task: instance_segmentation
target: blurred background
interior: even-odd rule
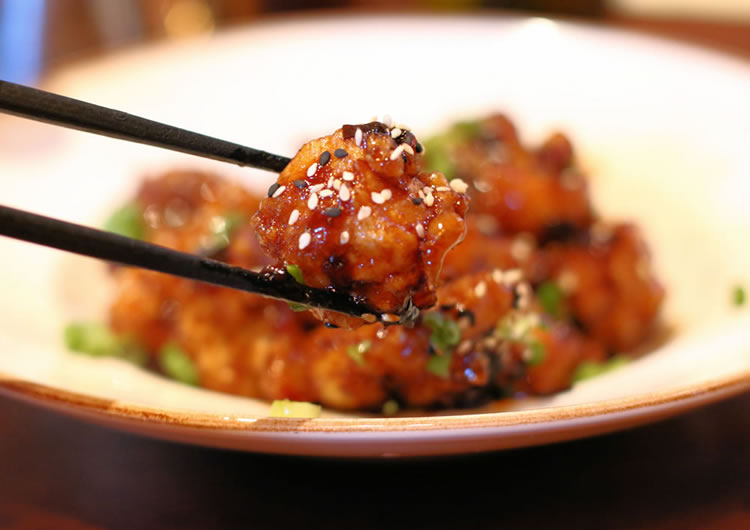
[[[47,72],[74,61],[84,60],[118,48],[152,40],[177,39],[213,32],[222,27],[241,24],[283,13],[312,14],[317,10],[363,12],[371,11],[464,13],[484,9],[503,10],[514,13],[556,16],[643,30],[689,40],[749,56],[747,42],[750,37],[750,0],[329,0],[317,1],[295,0],[0,0],[0,78],[21,83],[35,83]]]

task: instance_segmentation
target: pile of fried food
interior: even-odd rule
[[[643,344],[655,331],[664,291],[651,272],[648,250],[633,224],[605,222],[591,207],[585,176],[576,168],[573,147],[563,134],[554,134],[535,150],[522,145],[514,125],[502,114],[458,124],[422,144],[406,128],[380,122],[344,126],[332,135],[306,143],[263,198],[217,175],[178,170],[146,180],[133,200],[115,215],[110,228],[168,247],[204,255],[250,269],[281,265],[298,281],[314,287],[334,287],[361,294],[387,320],[408,302],[423,310],[414,327],[365,322],[333,312],[312,311],[253,295],[132,268],[113,268],[118,293],[109,314],[109,344],[148,366],[183,381],[219,391],[271,400],[306,401],[341,410],[392,411],[396,408],[473,407],[505,395],[554,393],[569,388],[575,379],[606,369]],[[80,329],[70,330],[69,343],[85,342]]]

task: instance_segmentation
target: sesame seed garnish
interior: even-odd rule
[[[329,151],[324,151],[321,155],[319,159],[319,164],[320,166],[324,166],[330,161],[331,155]]]
[[[419,198],[423,200],[425,197],[425,196],[424,192],[421,190],[418,191]]]
[[[294,209],[291,213],[289,218],[288,223],[290,226],[295,224],[299,217],[300,213],[297,209]]]
[[[395,138],[399,137],[402,133],[402,131],[400,128],[396,127],[391,130],[391,137],[395,139]]]
[[[321,183],[311,186],[310,189],[311,193],[315,193],[320,191],[321,190],[325,187],[325,184]]]
[[[381,193],[375,192],[371,192],[371,199],[374,203],[378,204],[382,204],[387,200],[383,197]]]
[[[347,156],[348,154],[348,152],[346,150],[339,148],[334,151],[334,155],[338,158],[343,158]]]
[[[503,271],[500,269],[494,269],[492,273],[492,278],[494,282],[498,284],[502,284],[503,282]]]
[[[294,185],[299,188],[303,188],[307,186],[307,184],[304,180],[298,179],[293,182]]]
[[[423,223],[418,223],[416,226],[416,231],[417,235],[421,238],[424,238],[425,236],[425,230],[423,225],[421,224]]]
[[[324,189],[326,190],[322,190],[319,194],[320,198],[324,198],[333,195],[334,193],[333,191],[329,189]]]
[[[381,191],[381,195],[386,201],[392,198],[392,194],[391,190],[386,188]]]
[[[340,179],[335,179],[333,183],[333,188],[338,191],[339,190],[340,190],[342,183]]]
[[[395,160],[400,156],[404,150],[404,146],[407,144],[402,144],[398,146],[392,151],[392,152],[390,156],[390,160]]]
[[[531,256],[534,249],[533,236],[523,233],[516,236],[511,243],[510,250],[511,256],[518,261],[521,262],[528,260]]]
[[[359,210],[357,216],[358,220],[362,220],[366,218],[370,215],[372,211],[370,207],[368,206],[362,206]]]
[[[378,339],[382,339],[385,338],[386,334],[387,333],[386,328],[381,328],[376,332],[376,336]]]
[[[310,244],[311,240],[311,236],[309,232],[305,232],[300,235],[299,240],[298,246],[300,250],[302,250],[308,246]]]
[[[307,202],[307,205],[310,210],[314,210],[316,207],[318,203],[318,197],[317,193],[313,192],[310,196]]]
[[[446,192],[451,190],[452,189],[448,186],[441,186],[436,188],[436,191],[441,192]]]
[[[360,146],[362,142],[363,138],[363,133],[361,129],[357,128],[355,132],[355,145]]]
[[[272,196],[272,198],[276,198],[278,197],[285,191],[286,187],[287,186],[279,186],[275,191]]]
[[[349,242],[349,237],[350,239],[349,232],[347,231],[343,231],[340,235],[340,244],[345,244]]]
[[[426,206],[431,207],[434,203],[434,196],[431,194],[433,193],[430,193],[426,195],[424,199],[424,202]]]
[[[274,183],[269,187],[268,192],[268,197],[272,197],[280,186],[280,184],[276,183]]]
[[[366,313],[361,315],[362,319],[369,323],[374,323],[377,319],[375,315],[368,313]]]
[[[398,322],[399,318],[397,315],[389,313],[384,313],[380,315],[383,322],[389,323],[393,323]]]
[[[318,167],[318,164],[316,163],[312,163],[308,168],[306,173],[308,177],[312,177],[316,172]]]
[[[327,188],[331,188],[333,187],[334,179],[335,181],[334,177],[330,176],[328,180],[326,186]]]
[[[485,282],[481,281],[475,286],[474,291],[475,296],[479,298],[483,297],[486,294],[487,290],[487,286]]]
[[[418,205],[422,204],[423,200],[421,197],[415,197],[417,198],[412,198],[412,203],[416,205]]]
[[[518,309],[522,310],[526,310],[530,304],[531,289],[528,283],[519,283],[516,287],[515,291],[518,298],[517,305],[518,303]]]
[[[341,201],[348,201],[350,198],[350,193],[349,189],[345,183],[341,185],[339,192],[339,197]]]
[[[353,181],[354,179],[354,175],[353,173],[348,171],[344,171],[342,174],[342,177],[344,181]]]
[[[504,279],[507,284],[512,284],[521,281],[523,277],[523,273],[521,269],[511,269],[504,272]]]
[[[386,114],[382,116],[382,123],[386,125],[387,127],[391,127],[393,123],[392,121],[392,117],[390,115]]]
[[[424,186],[426,187],[423,187],[423,191],[425,194],[429,194],[432,193],[432,188],[428,186]]]
[[[468,188],[468,184],[459,178],[455,178],[450,181],[450,186],[455,192],[460,193],[466,193]]]
[[[414,155],[414,149],[408,144],[402,144],[404,151],[405,151],[410,155]]]
[[[342,210],[340,208],[336,207],[332,207],[325,210],[324,209],[324,213],[326,216],[333,217],[337,217],[341,214]]]

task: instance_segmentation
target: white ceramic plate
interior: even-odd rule
[[[652,245],[658,271],[669,290],[663,318],[673,331],[669,342],[627,367],[548,398],[513,402],[502,412],[404,418],[371,418],[328,413],[316,420],[269,419],[267,403],[184,387],[114,360],[97,360],[68,354],[61,345],[61,329],[68,320],[103,316],[109,285],[101,263],[6,239],[0,241],[0,389],[9,394],[122,429],[186,442],[258,451],[322,455],[446,454],[538,444],[605,432],[652,421],[750,388],[750,314],[729,304],[730,288],[747,280],[750,269],[750,158],[747,154],[750,143],[750,69],[746,64],[701,50],[621,32],[553,22],[545,19],[384,17],[279,19],[206,39],[138,49],[59,73],[45,83],[50,90],[278,153],[292,155],[304,140],[329,132],[346,122],[360,122],[386,112],[424,136],[455,119],[503,109],[516,120],[526,141],[535,142],[556,127],[569,132],[592,179],[595,203],[609,218],[634,219],[643,226]],[[144,174],[175,166],[211,168],[265,190],[270,175],[0,115],[0,195],[2,203],[78,222],[96,224],[136,186]]]

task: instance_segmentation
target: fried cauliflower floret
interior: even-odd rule
[[[357,126],[346,125],[331,135],[305,144],[269,190],[253,220],[261,245],[267,254],[278,261],[278,266],[297,266],[306,285],[321,288],[333,287],[359,295],[378,313],[399,313],[410,301],[420,309],[434,305],[437,281],[445,254],[463,239],[466,228],[464,218],[468,202],[465,183],[458,181],[449,184],[442,174],[421,172],[421,146],[412,133],[372,122]],[[350,321],[330,312],[319,312],[323,320],[348,327]]]

